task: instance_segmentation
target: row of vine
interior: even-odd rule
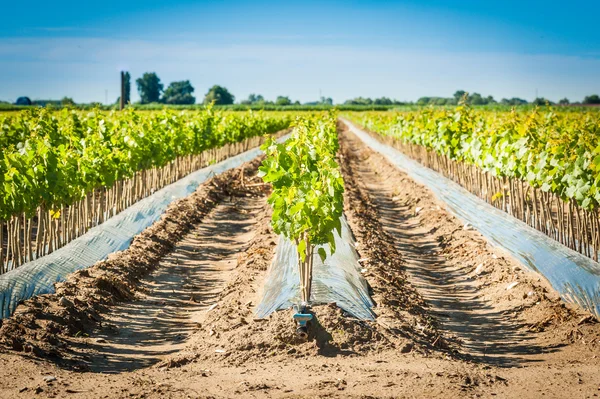
[[[38,109],[7,117],[0,117],[0,141],[3,150],[0,162],[0,274],[50,253],[139,200],[195,170],[257,146],[264,141],[262,135],[287,129],[291,121],[289,114],[244,113],[240,114],[217,112],[209,108],[198,112],[139,112],[131,111],[106,113],[95,111],[88,113],[66,110],[58,112],[42,109]]]
[[[561,112],[554,109],[535,109],[525,112],[512,111],[508,112],[476,110],[463,105],[452,109],[428,109],[407,113],[387,113],[349,114],[349,118],[362,125],[404,153],[460,184],[468,190],[496,207],[505,211],[567,246],[597,261],[600,248],[600,221],[598,213],[600,198],[600,147],[597,142],[600,135],[600,113],[595,111]]]

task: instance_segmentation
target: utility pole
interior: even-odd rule
[[[123,110],[125,106],[125,72],[123,71],[122,70],[120,75],[121,77],[121,87],[120,106],[120,110]]]

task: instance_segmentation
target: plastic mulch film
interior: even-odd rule
[[[346,220],[342,215],[341,222],[341,236],[335,233],[336,250],[333,255],[329,255],[323,263],[315,250],[312,287],[311,291],[310,304],[321,304],[334,303],[346,312],[360,320],[374,320],[374,314],[371,309],[374,304],[369,295],[367,284],[360,272],[361,268],[358,259],[358,255],[354,247],[354,240]],[[300,281],[297,250],[295,244],[284,237],[280,236],[275,255],[265,280],[262,299],[256,310],[256,317],[265,318],[273,312],[300,304]],[[330,254],[329,245],[324,245],[326,252]]]
[[[404,171],[416,181],[428,187],[438,198],[444,202],[449,210],[462,220],[471,224],[492,243],[504,249],[529,269],[544,276],[565,301],[575,303],[595,315],[600,317],[600,264],[585,256],[566,247],[521,221],[490,205],[447,178],[411,159],[395,149],[380,142],[348,121],[343,120],[351,130],[369,147],[385,156],[389,161]]]
[[[109,254],[128,248],[134,236],[140,233],[159,219],[162,214],[173,201],[189,195],[195,191],[199,185],[211,177],[236,167],[257,157],[262,153],[260,149],[256,148],[192,173],[170,185],[137,202],[100,225],[93,228],[83,235],[50,254],[23,265],[0,276],[0,318],[9,317],[14,311],[19,302],[39,294],[54,293],[54,283],[64,280],[67,275],[75,271],[89,267],[99,261],[106,259]],[[290,135],[285,135],[277,140],[284,140]]]

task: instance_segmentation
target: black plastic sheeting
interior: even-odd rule
[[[566,247],[517,219],[490,205],[447,178],[411,159],[392,147],[380,142],[347,120],[342,119],[350,129],[357,136],[370,148],[383,155],[392,163],[404,171],[417,182],[426,186],[441,200],[446,204],[447,209],[465,222],[469,223],[492,243],[504,249],[529,269],[540,274],[548,280],[565,301],[577,304],[600,318],[600,264],[585,256]]]

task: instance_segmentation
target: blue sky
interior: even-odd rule
[[[251,93],[259,93],[270,99],[282,94],[304,102],[318,99],[320,93],[339,102],[357,96],[374,97],[385,96],[402,100],[415,100],[422,96],[451,96],[455,90],[462,89],[500,98],[516,96],[532,100],[536,94],[556,101],[565,96],[572,100],[580,100],[586,95],[600,92],[600,35],[597,29],[600,1],[545,2],[537,1],[367,1],[321,2],[159,1],[123,1],[105,0],[96,4],[79,1],[43,1],[15,2],[3,6],[4,16],[0,29],[0,100],[11,101],[22,95],[38,98],[72,97],[78,102],[115,100],[118,95],[119,69],[129,70],[134,79],[147,71],[156,71],[165,85],[172,81],[189,79],[196,89],[196,97],[200,99],[212,84],[225,85],[239,100]],[[133,100],[139,98],[133,86]]]

